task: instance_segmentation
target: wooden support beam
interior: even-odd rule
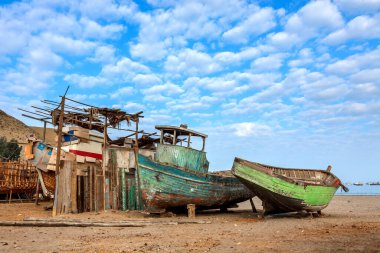
[[[57,215],[57,211],[58,201],[55,201],[58,199],[58,195],[61,194],[58,188],[59,184],[60,166],[60,160],[62,141],[62,136],[63,120],[64,114],[65,100],[65,96],[63,96],[60,103],[61,109],[59,118],[58,135],[57,151],[56,162],[56,171],[55,169],[56,177],[56,192],[55,199],[52,212],[52,216],[56,216]]]
[[[255,206],[252,198],[248,199],[250,200],[250,202],[252,209],[253,213],[257,213],[257,210]]]
[[[103,210],[105,210],[106,206],[105,200],[106,200],[105,196],[106,192],[105,176],[106,166],[106,161],[107,153],[106,155],[107,149],[107,134],[108,118],[108,114],[107,112],[105,117],[104,132],[104,137],[103,141],[104,141],[103,146],[103,150],[102,169],[102,173],[103,181],[102,179],[103,185],[103,190],[102,188],[103,196],[102,195],[103,202]]]

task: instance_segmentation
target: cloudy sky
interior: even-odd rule
[[[68,96],[89,104],[120,108],[132,113],[143,110],[145,117],[141,126],[147,131],[152,130],[155,124],[173,124],[186,123],[193,129],[205,132],[209,137],[206,147],[212,170],[231,168],[233,157],[237,156],[254,161],[287,167],[326,168],[330,163],[335,173],[345,181],[365,181],[380,180],[380,0],[286,1],[264,0],[256,1],[188,0],[184,1],[164,0],[129,1],[93,0],[84,1],[36,0],[32,1],[0,1],[0,109],[30,124],[37,124],[20,116],[17,107],[27,108],[32,105],[39,105],[41,99],[57,100],[70,84]]]

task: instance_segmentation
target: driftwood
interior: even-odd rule
[[[3,226],[12,226],[33,227],[141,227],[146,226],[146,224],[140,223],[118,223],[96,222],[77,222],[67,221],[69,222],[61,221],[8,221],[1,221],[0,223],[0,227]]]
[[[28,217],[30,218],[26,218],[22,221],[26,222],[30,222],[53,223],[72,223],[74,224],[79,223],[88,224],[86,223],[97,224],[114,224],[118,224],[122,225],[125,224],[148,225],[167,225],[190,224],[208,224],[212,223],[210,221],[200,220],[181,220],[173,221],[151,220],[126,220],[96,221],[92,221],[76,219],[48,219],[38,218]],[[1,227],[1,223],[0,221],[0,225]]]
[[[119,221],[106,221],[108,222],[100,221],[89,221],[75,220],[41,219],[27,219],[23,221],[0,221],[0,226],[11,226],[34,227],[142,227],[152,225],[167,225],[190,224],[208,224],[211,222],[203,221],[147,221],[141,220]]]

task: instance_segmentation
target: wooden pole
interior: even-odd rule
[[[39,195],[39,178],[37,175],[37,179],[36,192],[35,205],[38,205]]]
[[[105,176],[106,164],[106,160],[107,142],[107,136],[108,116],[106,111],[105,123],[104,128],[104,137],[103,150],[102,165],[102,169],[103,175],[102,173],[103,179],[103,210],[107,209],[106,208],[106,196],[105,198],[106,191]]]
[[[44,121],[43,137],[43,141],[45,144],[46,138],[46,121]]]
[[[250,200],[250,202],[252,209],[253,213],[257,213],[257,210],[256,209],[252,198],[248,199]]]
[[[160,133],[160,144],[164,144],[163,141],[164,137],[163,139],[164,135],[163,130],[161,130]]]
[[[57,190],[59,185],[60,163],[60,159],[62,142],[62,132],[63,124],[64,112],[65,100],[65,96],[63,96],[61,100],[61,110],[59,119],[58,134],[57,152],[56,161],[56,172],[55,170],[56,178],[56,189],[54,199],[54,203],[52,212],[52,216],[56,216],[57,214],[57,203],[58,205],[57,199],[60,192]]]
[[[78,191],[77,188],[77,166],[76,161],[74,161],[71,173],[71,210],[74,213],[78,213],[77,202]]]
[[[177,141],[176,142],[177,137],[177,133],[175,129],[174,131],[173,140],[172,144],[175,145],[176,145]]]
[[[140,181],[140,173],[138,161],[138,154],[139,150],[138,143],[138,130],[139,118],[137,118],[136,121],[136,125],[135,144],[134,148],[135,158],[136,176],[137,181],[136,179],[137,186],[136,184],[136,202],[138,209],[139,210],[140,210],[144,207],[142,207],[141,199],[140,194],[141,196]]]

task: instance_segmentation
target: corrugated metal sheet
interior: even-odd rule
[[[162,144],[158,144],[157,149],[156,157],[156,161],[173,165],[175,165],[189,169],[206,173],[208,172],[209,163],[207,160],[205,152],[200,151],[185,147],[179,146],[170,145]]]

